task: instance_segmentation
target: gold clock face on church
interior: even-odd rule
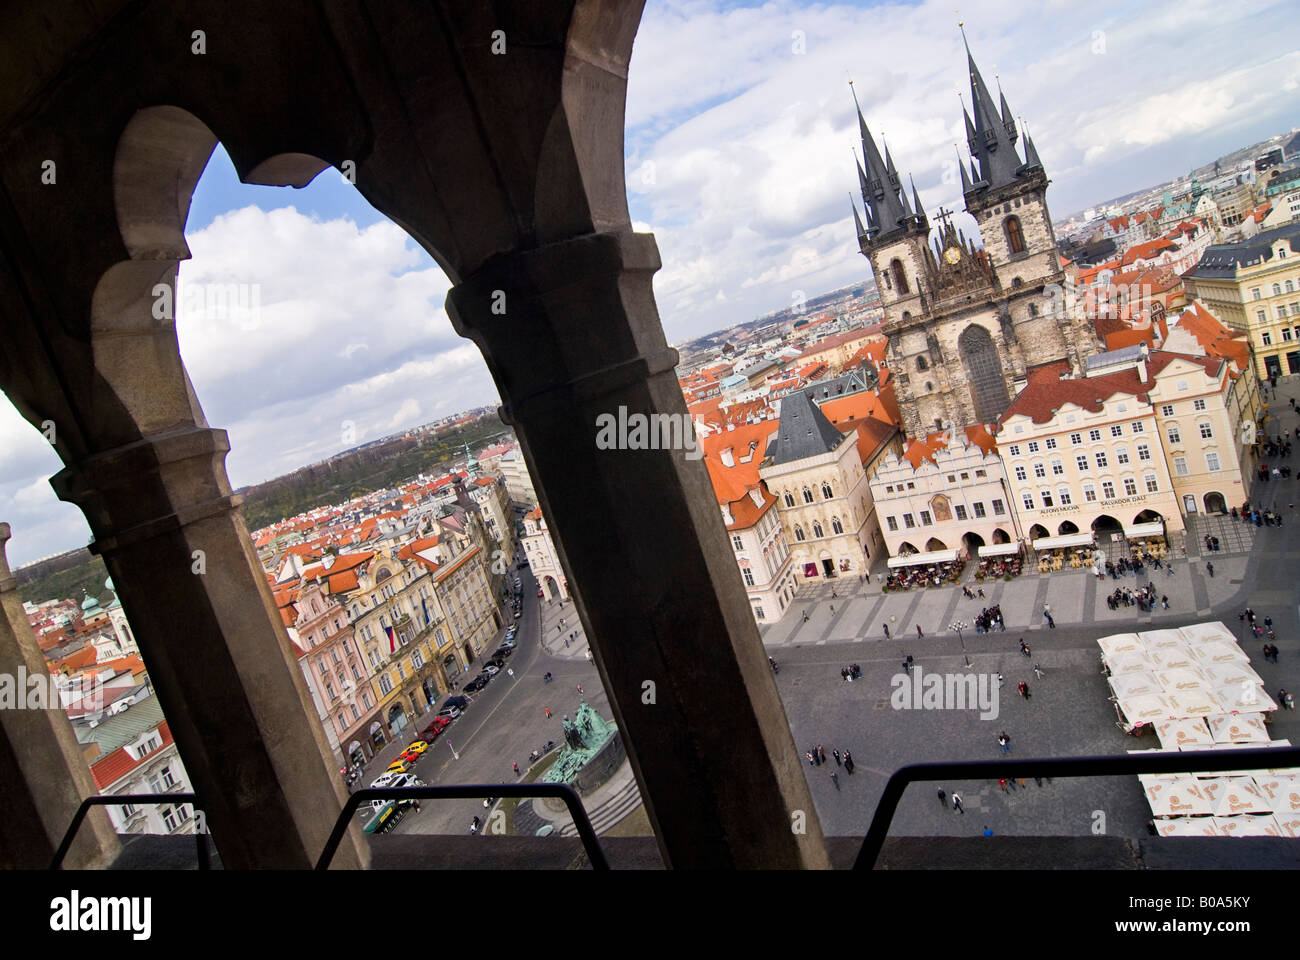
[[[959,247],[953,246],[945,249],[943,256],[947,263],[951,265],[956,265],[961,258],[962,254]]]

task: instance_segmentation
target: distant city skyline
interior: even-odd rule
[[[953,143],[965,148],[958,92],[967,86],[961,39],[952,7],[935,1],[902,8],[861,2],[826,5],[791,1],[661,0],[646,8],[629,71],[625,153],[629,210],[636,229],[654,232],[664,261],[654,287],[667,338],[674,343],[746,322],[822,293],[869,279],[870,271],[857,250],[848,200],[857,187],[852,157],[857,135],[850,76],[872,131],[886,139],[901,173],[912,176],[927,211],[960,206]],[[195,193],[186,234],[194,258],[181,264],[181,286],[236,284],[256,291],[260,314],[231,323],[182,309],[176,322],[183,355],[209,423],[230,432],[229,474],[234,487],[258,483],[343,450],[453,412],[500,402],[479,350],[453,332],[442,305],[451,283],[429,256],[331,169],[302,190],[242,185],[224,151],[218,147]],[[972,50],[988,80],[998,76],[1012,109],[1027,123],[1053,184],[1047,198],[1055,217],[1177,177],[1224,154],[1296,126],[1300,60],[1286,30],[1259,30],[1259,22],[1288,13],[1286,4],[1247,0],[1230,10],[1204,1],[1165,6],[1096,2],[1085,6],[1054,3],[1032,15],[986,0],[960,9]],[[78,509],[55,499],[47,478],[63,466],[42,437],[7,404],[0,404],[0,517],[14,524],[10,558],[15,565],[85,544],[90,533]]]

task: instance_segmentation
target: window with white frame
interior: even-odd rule
[[[1051,463],[1052,473],[1055,475],[1064,475],[1065,470],[1062,459],[1054,459]]]
[[[1100,451],[1095,454],[1095,459],[1098,469],[1105,469],[1108,464],[1106,453],[1104,451]]]
[[[1076,461],[1077,469],[1081,472],[1087,472],[1089,469],[1089,461],[1086,455],[1076,455]]]
[[[1061,506],[1070,506],[1072,501],[1070,490],[1066,487],[1060,487],[1058,490],[1058,501]]]
[[[1016,479],[1022,481],[1027,480],[1027,471],[1023,465],[1017,465],[1014,469]]]
[[[1054,506],[1053,496],[1051,491],[1047,489],[1042,489],[1040,492],[1040,498],[1043,508],[1049,508]]]
[[[1118,465],[1125,465],[1129,463],[1129,455],[1127,447],[1118,447],[1115,452]]]
[[[1034,500],[1031,493],[1025,492],[1022,499],[1024,509],[1029,510],[1035,509]]]
[[[1136,434],[1144,432],[1144,422],[1139,420],[1140,421],[1134,421],[1131,425],[1132,432]]]
[[[1008,454],[1013,457],[1017,457],[1020,456],[1020,450],[1019,446],[1013,444],[1008,447]]]
[[[1057,448],[1057,440],[1053,437],[1045,440],[1045,448],[1049,450],[1053,450]]]
[[[1185,457],[1174,457],[1173,460],[1175,476],[1186,476],[1189,472],[1186,459]]]
[[[1115,491],[1114,484],[1110,481],[1102,481],[1102,495],[1104,500],[1111,500],[1115,498]]]
[[[1176,425],[1169,425],[1167,428],[1167,434],[1170,444],[1176,445],[1181,443],[1181,437],[1179,429]]]
[[[1156,474],[1152,473],[1149,473],[1144,476],[1144,480],[1147,492],[1154,493],[1160,491]]]
[[[955,505],[954,509],[956,518],[960,521],[964,521],[968,519],[967,511],[965,505]]]
[[[1100,429],[1093,429],[1089,431],[1089,437],[1090,441],[1096,442],[1101,440],[1101,433]]]
[[[1147,461],[1151,460],[1151,454],[1149,446],[1146,444],[1137,444],[1137,453],[1139,461]]]
[[[1212,427],[1209,421],[1203,421],[1198,424],[1199,433],[1202,439],[1211,439],[1213,436],[1213,432]]]
[[[1082,437],[1081,433],[1073,433],[1069,435],[1071,444],[1076,446],[1082,444]]]
[[[888,528],[892,533],[899,529],[896,517],[890,516],[886,518]]]
[[[1039,453],[1039,443],[1036,441],[1030,441],[1027,445],[1027,449],[1029,453]]]
[[[1116,424],[1111,426],[1110,430],[1111,432],[1111,436],[1116,438],[1123,436],[1123,428],[1122,424]]]
[[[1266,331],[1261,334],[1263,345],[1267,346],[1272,344],[1271,332]]]
[[[1207,469],[1212,472],[1220,470],[1220,462],[1218,452],[1207,452],[1205,456]]]
[[[1137,494],[1137,487],[1136,480],[1132,478],[1124,478],[1123,483],[1126,496],[1133,496]]]
[[[921,522],[923,526],[927,526],[932,525],[932,519],[929,511],[922,510],[920,513]]]
[[[1090,484],[1086,484],[1082,487],[1084,496],[1086,502],[1095,502],[1097,498],[1096,490],[1094,486]]]
[[[1042,478],[1046,476],[1046,472],[1044,464],[1041,462],[1035,462],[1033,465],[1034,474],[1036,478]]]
[[[985,506],[983,502],[976,502],[971,505],[976,518],[982,518],[986,516]],[[995,513],[1001,513],[1000,509],[1002,501],[998,500],[993,501]]]

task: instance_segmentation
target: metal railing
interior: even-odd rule
[[[54,870],[62,869],[62,864],[89,810],[95,806],[133,806],[137,804],[160,803],[174,804],[187,801],[195,805],[191,815],[197,817],[200,813],[194,793],[152,793],[141,794],[102,795],[86,798],[79,806],[53,857],[49,869]],[[199,870],[211,869],[206,830],[195,830]]]
[[[400,798],[417,800],[430,799],[462,799],[519,797],[524,798],[551,797],[561,799],[566,805],[593,870],[610,870],[590,820],[576,792],[566,784],[525,783],[510,784],[363,788],[350,795],[341,811],[315,869],[327,870],[355,812],[362,803],[378,799]]]
[[[915,782],[974,780],[992,780],[1010,777],[1058,777],[1067,778],[1136,775],[1142,773],[1188,773],[1300,766],[1300,747],[1274,747],[1269,748],[1215,751],[1211,750],[1171,753],[1148,751],[1130,755],[1057,759],[1009,760],[913,764],[896,770],[887,783],[854,864],[854,870],[869,870],[875,867],[898,805],[907,786]]]

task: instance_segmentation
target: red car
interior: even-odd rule
[[[419,734],[424,741],[431,743],[450,725],[451,721],[444,717],[434,717],[434,720]]]

